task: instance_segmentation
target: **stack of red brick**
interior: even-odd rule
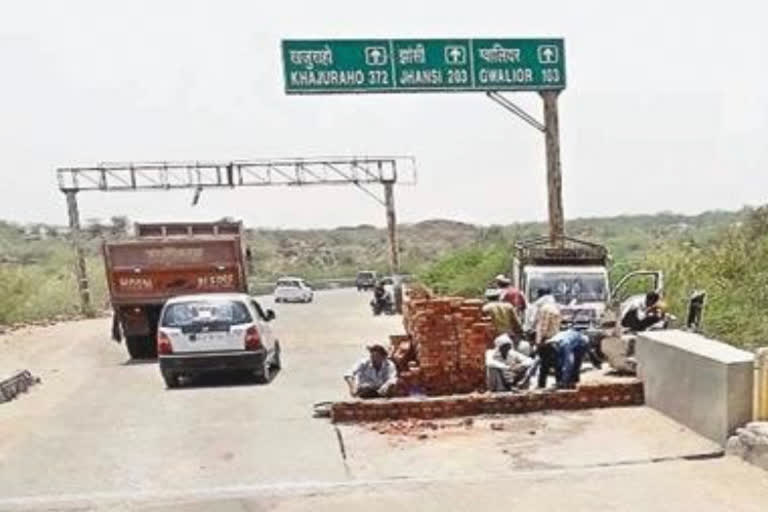
[[[397,394],[406,395],[420,392],[429,395],[441,395],[482,391],[485,387],[485,370],[484,357],[486,349],[491,346],[494,334],[493,325],[482,315],[482,301],[448,297],[430,297],[424,293],[409,295],[405,303],[403,316],[407,337],[393,335],[390,340],[392,345],[391,354],[399,371],[400,381]]]
[[[592,384],[585,384],[574,390],[544,391],[533,391],[525,393],[490,393],[422,398],[375,399],[371,400],[334,403],[331,408],[331,420],[337,422],[376,421],[414,418],[421,419],[431,419],[473,415],[523,413],[547,410],[567,410],[640,405],[644,403],[643,385],[638,379],[628,379],[627,382]]]

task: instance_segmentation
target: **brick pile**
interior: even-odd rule
[[[482,301],[451,297],[433,297],[423,290],[415,290],[409,293],[404,305],[403,320],[407,336],[390,336],[391,356],[399,371],[398,395],[405,395],[423,393],[431,396],[480,391],[485,390],[485,370],[484,357],[486,349],[492,345],[494,333],[493,325],[482,313]]]
[[[331,407],[331,418],[333,422],[360,422],[413,419],[429,420],[433,419],[488,414],[526,413],[547,410],[571,410],[623,406],[643,405],[644,399],[642,383],[636,379],[631,379],[626,382],[584,384],[575,390],[541,391],[531,391],[524,393],[475,393],[464,395],[434,397],[379,399],[333,403]]]

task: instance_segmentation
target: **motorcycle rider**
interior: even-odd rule
[[[391,308],[392,298],[390,294],[385,287],[383,281],[378,280],[374,286],[373,297],[371,304],[375,314],[387,311]]]

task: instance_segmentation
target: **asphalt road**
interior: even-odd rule
[[[460,510],[497,507],[501,498],[510,506],[567,506],[572,510],[600,508],[604,510],[764,510],[768,499],[768,475],[733,458],[707,458],[720,448],[644,407],[478,419],[471,425],[449,421],[408,436],[381,434],[369,426],[334,426],[311,415],[313,403],[345,397],[342,374],[356,359],[365,356],[364,345],[402,330],[399,317],[372,317],[367,307],[368,294],[344,290],[318,293],[312,305],[272,305],[278,316],[274,326],[283,347],[283,370],[266,386],[226,377],[209,379],[179,390],[166,390],[154,362],[129,362],[124,347],[109,341],[109,319],[98,319],[24,331],[0,338],[0,372],[27,367],[44,381],[18,400],[0,405],[0,510],[43,509],[258,510]]]

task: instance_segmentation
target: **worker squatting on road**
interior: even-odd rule
[[[485,361],[487,389],[492,392],[511,391],[515,389],[524,389],[528,387],[530,376],[530,371],[533,366],[533,359],[513,349],[513,342],[509,335],[503,334],[495,339],[495,349],[486,351]]]
[[[397,379],[397,370],[393,362],[389,360],[386,348],[379,344],[374,344],[368,347],[369,357],[362,360],[353,367],[344,377],[349,389],[351,396],[359,398],[371,398],[388,397],[392,395]]]
[[[494,348],[486,352],[486,378],[488,390],[492,392],[509,391],[517,389],[527,389],[532,376],[538,372],[538,388],[545,388],[549,374],[554,371],[557,388],[573,388],[578,383],[582,361],[588,348],[588,338],[576,329],[561,331],[562,317],[557,302],[549,289],[538,290],[538,299],[529,305],[526,317],[525,328],[520,321],[516,308],[506,301],[500,301],[498,296],[489,296],[490,301],[483,307],[483,312],[491,318],[496,329]],[[533,335],[533,347],[524,339],[526,330],[531,331]]]
[[[621,311],[621,326],[635,332],[644,331],[650,327],[664,320],[665,316],[663,305],[659,293],[655,291],[650,291],[644,296],[633,298],[622,304]]]
[[[530,344],[524,340],[524,334],[523,327],[518,315],[518,310],[512,303],[502,300],[503,289],[499,287],[499,293],[488,296],[489,302],[484,305],[482,309],[483,313],[491,318],[495,329],[495,348],[487,351],[485,359],[487,388],[491,391],[509,391],[514,389],[527,387],[530,376],[529,371],[533,364],[533,360],[529,357],[531,350]],[[496,280],[497,284],[503,284],[502,276],[497,276]]]

